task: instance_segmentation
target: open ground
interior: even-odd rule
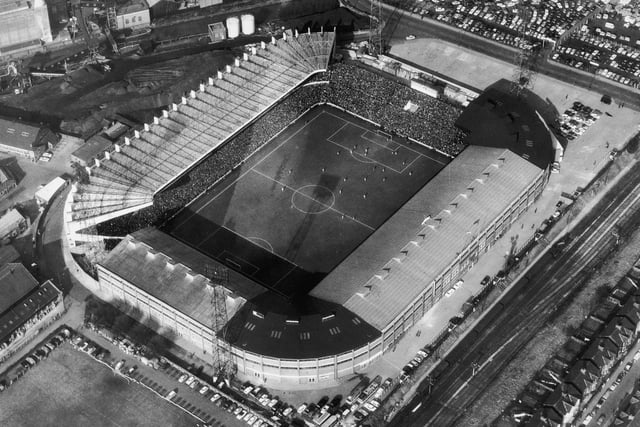
[[[13,427],[50,426],[178,426],[194,425],[195,420],[177,407],[135,383],[129,383],[119,375],[115,375],[111,369],[97,362],[85,354],[75,350],[66,342],[50,354],[48,358],[31,369],[5,392],[0,400],[0,425]]]
[[[181,212],[167,226],[168,231],[178,238],[274,290],[288,295],[299,292],[306,292],[331,270],[445,166],[449,159],[419,144],[406,142],[380,131],[373,125],[331,106],[320,106],[307,112],[245,162]],[[306,285],[300,290],[300,282]]]

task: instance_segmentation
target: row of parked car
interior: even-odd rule
[[[72,336],[71,330],[65,327],[36,348],[23,358],[19,363],[20,367],[16,370],[16,378],[13,380],[4,379],[0,380],[0,393],[6,389],[13,383],[15,379],[22,377],[29,369],[33,367],[41,361],[47,358],[51,352]]]
[[[564,111],[559,121],[561,134],[569,140],[573,140],[584,133],[585,131],[601,117],[602,112],[596,109],[583,105],[580,101],[574,102],[572,107]]]
[[[228,412],[233,414],[238,420],[242,420],[252,427],[265,427],[269,425],[262,417],[231,399],[221,394],[222,389],[229,387],[229,383],[222,378],[216,376],[212,377],[213,387],[202,383],[193,375],[185,373],[178,378],[178,382],[184,384],[193,390],[197,390],[199,394],[210,401]],[[177,388],[168,393],[166,398],[170,400],[174,398],[177,394]],[[256,393],[260,390],[257,387]],[[249,394],[250,390],[244,394]]]
[[[403,383],[409,379],[414,372],[432,352],[431,346],[426,346],[418,351],[414,358],[406,365],[405,365],[401,371],[400,379],[400,383]]]
[[[578,0],[552,0],[539,3],[525,12],[518,1],[493,1],[483,0],[471,2],[456,0],[427,0],[417,3],[411,2],[411,11],[422,16],[429,17],[453,26],[508,45],[520,47],[529,43],[528,39],[534,39],[540,42],[545,41],[555,41],[578,22],[586,18],[595,8],[595,3],[588,3]],[[527,38],[522,40],[519,36],[524,28]],[[402,7],[405,3],[398,0],[393,2]]]

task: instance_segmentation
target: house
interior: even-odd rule
[[[0,151],[25,157],[35,162],[45,150],[52,148],[57,144],[59,140],[58,136],[48,128],[43,126],[30,124],[6,118],[0,118]]]
[[[571,388],[564,384],[559,384],[545,401],[542,408],[542,416],[550,425],[565,426],[571,425],[578,411],[581,399],[574,394],[576,392]]]
[[[10,171],[5,168],[0,167],[0,198],[2,198],[11,192],[17,185],[16,180],[10,172]]]
[[[610,340],[618,349],[618,356],[622,356],[626,354],[630,346],[632,346],[635,341],[636,335],[636,328],[626,316],[616,316],[608,323],[600,334],[600,337]]]
[[[134,29],[148,27],[151,23],[148,3],[144,0],[131,0],[124,4],[117,7],[116,14],[117,30],[130,29]]]
[[[594,365],[583,360],[579,360],[570,370],[565,380],[566,385],[573,387],[576,391],[576,394],[580,397],[582,401],[588,401],[596,390],[599,388],[599,383],[601,378],[597,369]]]
[[[634,295],[627,300],[620,310],[618,310],[617,316],[622,317],[626,317],[634,326],[636,335],[640,330],[640,296]]]
[[[617,360],[617,348],[609,339],[599,338],[591,343],[591,344],[584,353],[581,358],[583,360],[593,364],[600,376],[606,377]]]
[[[28,219],[24,217],[15,209],[9,209],[0,219],[0,240],[5,244],[15,237],[22,233],[29,225]]]

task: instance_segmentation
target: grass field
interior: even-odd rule
[[[0,426],[20,427],[49,426],[191,426],[197,421],[178,408],[139,385],[134,383],[129,384],[122,378],[116,375],[107,367],[95,361],[85,354],[75,350],[67,343],[52,352],[50,356],[29,371],[6,391],[0,395]]]
[[[448,159],[434,151],[390,136],[369,123],[330,106],[321,106],[309,111],[251,157],[242,165],[176,216],[167,226],[167,230],[174,236],[268,287],[287,295],[307,292],[446,165]]]

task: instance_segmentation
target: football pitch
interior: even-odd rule
[[[190,426],[195,424],[196,420],[185,412],[140,385],[133,383],[129,384],[122,377],[114,375],[111,369],[97,362],[85,354],[72,348],[69,344],[65,343],[51,353],[49,357],[31,369],[21,378],[0,396],[0,425],[16,427],[49,426]]]
[[[331,106],[318,106],[300,117],[228,175],[176,215],[164,228],[173,236],[269,288],[288,296],[307,292],[369,236],[449,162],[449,158],[423,146],[386,133],[367,122]]]

